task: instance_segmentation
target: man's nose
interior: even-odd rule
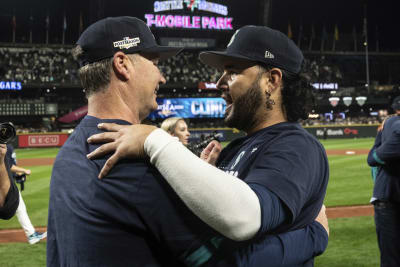
[[[161,74],[160,73],[161,77],[160,82],[161,84],[165,84],[166,82],[166,81],[165,77]]]
[[[224,91],[228,90],[227,77],[228,76],[224,73],[219,79],[217,82],[216,86],[218,90],[223,91]]]

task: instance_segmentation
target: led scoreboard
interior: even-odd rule
[[[197,29],[222,30],[233,30],[232,22],[233,18],[228,16],[228,6],[203,0],[175,0],[171,1],[155,1],[153,13],[149,13],[145,14],[146,23],[150,27],[165,28],[163,27],[172,28]],[[196,15],[195,10],[216,14],[211,16],[204,16]],[[186,15],[171,13],[178,11],[184,12],[190,11],[190,13]],[[165,14],[159,14],[159,12],[164,12],[169,12]]]

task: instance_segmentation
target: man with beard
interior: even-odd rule
[[[226,51],[220,52],[213,51],[200,53],[200,61],[224,71],[217,84],[227,104],[225,118],[227,125],[245,131],[247,136],[234,140],[220,153],[220,144],[212,141],[201,155],[203,161],[197,158],[172,137],[153,126],[137,125],[126,127],[113,124],[100,124],[99,128],[118,132],[102,133],[89,138],[89,143],[111,141],[88,155],[89,159],[115,151],[105,164],[99,176],[103,178],[120,158],[147,154],[151,161],[188,207],[200,218],[228,239],[219,239],[216,246],[219,256],[231,256],[233,262],[248,260],[256,267],[275,260],[274,256],[267,258],[262,253],[270,245],[263,242],[268,234],[285,232],[304,227],[312,223],[317,216],[323,203],[329,176],[328,162],[325,151],[321,144],[298,124],[297,120],[306,118],[313,102],[312,91],[307,74],[303,69],[303,55],[296,45],[282,33],[263,26],[244,26],[236,32],[229,43]],[[305,247],[300,246],[288,250],[284,253],[299,253]],[[270,266],[286,266],[283,261]],[[312,259],[301,266],[312,264]],[[243,241],[247,242],[236,243],[231,240]],[[228,254],[234,250],[240,253]]]

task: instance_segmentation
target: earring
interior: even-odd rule
[[[271,110],[273,109],[273,105],[275,105],[275,101],[272,99],[271,98],[271,93],[267,91],[265,91],[266,97],[266,108],[267,110]]]

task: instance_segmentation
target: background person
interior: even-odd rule
[[[19,193],[18,189],[14,182],[13,177],[9,169],[8,162],[4,160],[7,152],[7,148],[6,144],[0,144],[0,219],[10,219],[15,213],[18,207],[19,203]]]
[[[22,197],[21,192],[19,192],[19,204],[16,213],[17,218],[20,224],[23,229],[26,236],[29,244],[35,244],[47,237],[47,232],[42,233],[35,230],[34,226],[32,224],[27,212],[26,206]],[[7,150],[6,159],[9,163],[11,172],[15,175],[20,175],[24,174],[29,176],[31,174],[31,170],[27,169],[17,166],[17,161],[16,154],[12,145],[7,145]]]
[[[171,117],[164,120],[161,125],[160,128],[164,130],[173,136],[178,137],[179,141],[184,145],[186,146],[189,144],[189,140],[190,132],[188,131],[188,127],[184,119],[180,117]]]
[[[392,108],[395,110],[395,115],[386,119],[376,137],[374,145],[368,155],[367,163],[374,169],[373,176],[375,181],[374,186],[373,195],[370,202],[374,205],[376,230],[378,243],[380,251],[381,267],[400,266],[400,206],[400,111],[400,95],[393,100]]]

